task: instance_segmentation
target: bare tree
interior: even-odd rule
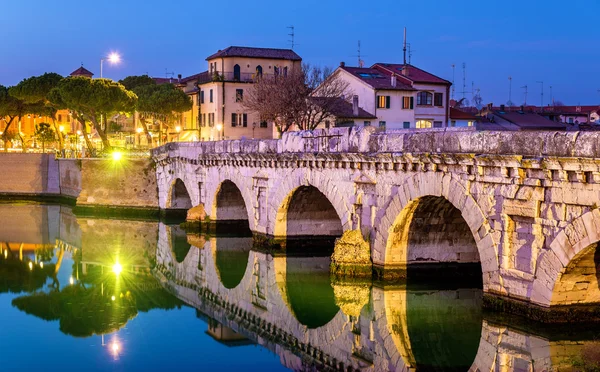
[[[318,124],[330,116],[341,100],[349,96],[348,84],[335,75],[331,74],[332,70],[328,68],[322,68],[306,64],[300,69],[292,69],[289,73],[259,78],[244,96],[242,105],[249,110],[258,114],[261,120],[272,121],[280,133],[288,131],[295,127],[301,130],[311,130],[316,128]]]

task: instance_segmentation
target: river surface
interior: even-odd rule
[[[67,206],[0,203],[0,343],[2,371],[57,370],[78,369],[92,371],[237,370],[271,371],[284,370],[315,370],[520,371],[589,370],[600,360],[600,327],[581,330],[551,328],[483,311],[481,283],[466,284],[448,283],[403,283],[387,284],[330,279],[329,258],[268,251],[247,234],[231,231],[214,235],[188,235],[177,226],[157,222],[76,217]]]

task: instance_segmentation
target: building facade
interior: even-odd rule
[[[376,63],[369,68],[359,67],[349,67],[342,63],[334,73],[336,77],[346,82],[350,92],[358,97],[361,108],[376,118],[372,124],[387,129],[399,129],[445,127],[449,125],[449,107],[448,100],[451,83],[445,80],[409,64]],[[359,121],[355,125],[362,125]]]
[[[207,71],[180,79],[178,83],[181,89],[193,98],[193,109],[183,114],[182,120],[180,140],[207,140],[253,138],[272,138],[276,135],[276,131],[271,122],[262,121],[256,113],[250,112],[242,106],[244,95],[257,79],[264,76],[286,75],[293,69],[300,69],[302,59],[293,51],[289,49],[256,48],[231,46],[212,55],[207,58],[208,67]]]

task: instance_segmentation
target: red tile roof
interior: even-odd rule
[[[462,111],[458,109],[451,107],[450,108],[450,119],[453,120],[470,120],[474,121],[478,119],[478,118],[470,113]]]
[[[387,73],[387,72],[372,68],[366,68],[354,67],[340,66],[339,68],[351,74],[361,80],[375,89],[388,90],[401,90],[412,91],[416,90],[412,86],[405,84],[397,77],[396,86],[392,86],[391,78],[391,74]]]
[[[376,119],[377,117],[363,109],[359,107],[358,110],[358,115],[354,115],[353,104],[345,100],[340,98],[336,102],[334,107],[329,112],[337,118],[351,119],[349,118],[368,119]],[[311,97],[311,100],[317,105],[319,105],[319,102],[324,98],[318,97]]]
[[[394,73],[413,82],[419,83],[438,84],[451,85],[451,82],[448,81],[430,73],[409,64],[406,65],[402,64],[384,63],[376,63],[370,68],[386,71],[390,74]],[[403,69],[405,65],[406,67],[409,73],[407,75],[403,75]]]
[[[259,48],[251,47],[231,46],[223,50],[220,50],[216,53],[206,58],[207,61],[215,58],[230,57],[245,57],[252,58],[275,59],[298,61],[302,60],[300,56],[290,49]]]
[[[81,66],[70,74],[70,76],[83,76],[92,77],[94,74],[88,70]]]
[[[553,129],[562,130],[566,129],[566,124],[557,122],[548,119],[536,113],[515,111],[510,112],[506,111],[497,111],[493,114],[503,119],[524,129]]]

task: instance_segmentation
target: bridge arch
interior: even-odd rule
[[[438,256],[439,261],[472,262],[480,262],[483,273],[483,285],[485,290],[497,283],[498,268],[497,245],[490,233],[492,231],[486,215],[464,186],[450,175],[445,175],[435,172],[427,172],[414,175],[397,187],[391,199],[377,217],[380,222],[379,228],[376,230],[372,255],[374,264],[388,268],[403,267],[409,262],[417,261],[421,258],[436,260],[436,257],[425,257],[418,250],[411,252],[410,244],[418,243],[424,237],[411,234],[411,229],[416,227],[428,232],[429,238],[438,243],[443,241],[446,246],[458,244],[468,244],[463,252],[456,250],[446,257]],[[448,235],[446,223],[452,223],[456,236]]]
[[[216,190],[212,206],[212,211],[211,216],[217,221],[243,221],[250,220],[248,211],[250,210],[246,200],[241,190],[236,183],[229,179],[224,179],[218,186]]]
[[[549,249],[543,251],[538,258],[535,277],[532,288],[531,301],[536,304],[543,306],[600,303],[600,250],[599,246],[600,238],[600,210],[595,209],[575,219],[557,234],[549,245]]]
[[[189,209],[193,206],[191,197],[189,192],[190,188],[187,187],[184,181],[180,178],[176,178],[171,184],[166,207],[169,209]]]
[[[282,183],[274,188],[275,192],[272,196],[271,211],[270,215],[276,215],[275,219],[270,222],[269,231],[276,237],[310,235],[321,235],[338,236],[351,227],[350,214],[348,204],[342,193],[330,182],[322,178],[314,181],[292,176],[286,178]],[[303,230],[317,232],[310,234],[303,234]]]

